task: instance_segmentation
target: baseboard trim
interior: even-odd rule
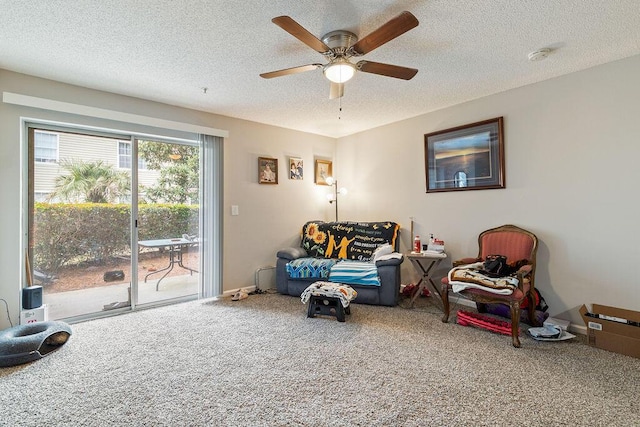
[[[573,324],[570,324],[568,331],[574,333],[587,336],[587,330],[586,326],[582,326]]]

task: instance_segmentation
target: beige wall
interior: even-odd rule
[[[328,188],[313,185],[313,157],[335,158],[334,169],[341,185],[349,188],[349,194],[340,198],[340,219],[367,220],[392,219],[404,225],[403,249],[409,248],[409,217],[414,217],[417,234],[427,235],[432,232],[445,240],[451,258],[476,254],[476,235],[484,229],[510,222],[535,232],[540,240],[537,282],[554,315],[582,324],[575,311],[581,304],[593,302],[640,310],[640,294],[634,266],[640,254],[638,243],[640,207],[638,195],[640,144],[640,55],[573,74],[462,104],[337,140],[274,127],[56,83],[0,70],[0,90],[178,121],[227,130],[231,135],[225,140],[224,201],[224,289],[253,285],[255,268],[273,264],[276,249],[296,242],[299,226],[308,219],[332,219],[333,211],[324,196]],[[425,194],[424,133],[499,116],[505,117],[506,165],[506,189]],[[18,119],[22,116],[103,125],[101,121],[9,105],[0,103],[0,196],[4,204],[0,211],[0,272],[0,297],[8,300],[14,324],[18,316],[20,269],[21,174],[22,166]],[[257,156],[279,158],[280,185],[257,185]],[[304,182],[287,180],[288,156],[302,157],[306,165]],[[416,279],[408,265],[403,268],[403,282]],[[239,205],[240,216],[230,216],[231,205]],[[5,315],[0,312],[0,328],[8,326]]]
[[[477,255],[477,235],[482,230],[510,222],[533,231],[540,240],[538,255],[537,284],[548,303],[552,314],[583,325],[576,310],[584,303],[598,303],[640,311],[640,281],[634,267],[640,258],[640,206],[638,185],[640,181],[640,55],[631,58],[462,104],[341,139],[337,146],[337,156],[340,162],[339,179],[351,192],[341,200],[342,216],[361,219],[390,218],[407,226],[414,216],[416,233],[425,236],[432,232],[445,240],[448,254],[454,258]],[[499,116],[504,116],[506,163],[506,189],[425,194],[424,134]],[[406,264],[402,279],[409,280],[412,273]],[[409,247],[409,232],[403,235],[404,248]]]
[[[313,157],[334,158],[336,139],[334,139],[260,124],[72,86],[0,70],[0,92],[9,92],[187,123],[230,131],[224,146],[224,288],[231,289],[253,285],[255,269],[274,264],[277,249],[294,243],[304,222],[311,219],[332,219],[332,211],[325,198],[326,187],[316,187],[313,182]],[[97,126],[112,127],[114,123],[78,116],[0,103],[0,196],[2,203],[0,210],[0,269],[2,276],[0,283],[0,298],[7,300],[13,323],[17,324],[19,313],[19,296],[22,277],[21,231],[22,211],[21,185],[23,166],[19,119],[25,117]],[[257,159],[260,155],[279,159],[279,185],[258,185]],[[305,168],[305,180],[299,181],[288,180],[288,156],[303,158]],[[0,329],[9,326],[4,305],[0,302]],[[126,128],[151,133],[159,133],[157,129],[139,128],[117,124],[116,129]],[[231,205],[238,205],[240,215],[231,217]]]

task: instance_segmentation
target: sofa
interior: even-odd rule
[[[276,275],[276,287],[280,294],[299,296],[311,284],[317,281],[329,281],[346,284],[355,289],[358,295],[353,302],[358,303],[389,306],[397,306],[400,289],[400,266],[404,259],[403,255],[398,252],[400,225],[392,221],[377,222],[334,222],[310,221],[303,224],[300,245],[296,247],[283,248],[277,252]]]

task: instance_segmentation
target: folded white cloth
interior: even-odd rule
[[[430,250],[425,250],[427,251],[422,251],[421,254],[429,257],[440,258],[445,258],[447,257],[446,253],[438,251]]]
[[[371,260],[375,263],[378,260],[382,257],[392,253],[393,251],[393,247],[389,244],[385,244],[378,246],[374,252],[373,252]]]

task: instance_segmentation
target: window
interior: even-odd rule
[[[131,161],[132,155],[131,150],[131,146],[130,142],[124,141],[118,141],[118,167],[125,169],[131,169]],[[138,170],[147,170],[146,163],[143,158],[138,158]]]
[[[35,162],[46,163],[57,163],[58,159],[59,134],[55,133],[34,130],[34,158]]]

